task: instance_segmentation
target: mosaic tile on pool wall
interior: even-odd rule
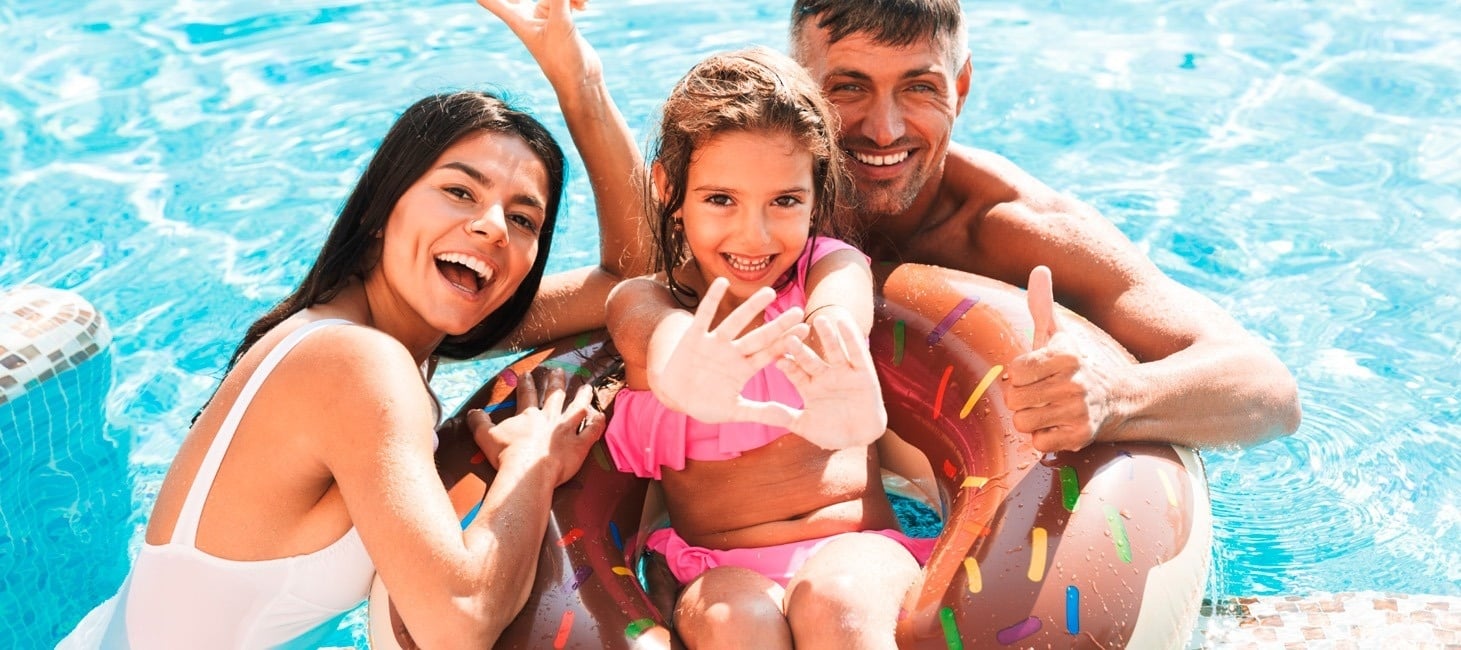
[[[1238,649],[1259,648],[1359,650],[1401,648],[1461,650],[1461,597],[1400,594],[1381,592],[1343,592],[1345,593],[1231,599],[1214,608],[1206,606],[1188,645],[1189,649]]]
[[[34,286],[23,286],[0,293],[0,405],[11,401],[44,382],[90,358],[110,343],[111,334],[100,314],[80,296],[64,291]]]

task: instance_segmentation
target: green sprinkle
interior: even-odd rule
[[[1080,490],[1077,476],[1075,470],[1069,466],[1062,466],[1059,471],[1064,506],[1067,511],[1071,512],[1075,512],[1077,508]]]
[[[947,645],[950,650],[963,650],[963,646],[962,639],[956,624],[954,611],[949,607],[946,606],[940,609],[940,614],[941,624]]]
[[[1105,508],[1106,517],[1112,536],[1113,542],[1117,549],[1119,557],[1126,563],[1130,563],[1132,559],[1132,553],[1123,520],[1118,510],[1108,504]]]
[[[905,344],[905,332],[906,326],[904,321],[899,320],[894,323],[894,356],[893,361],[894,365],[900,365],[903,359]]]
[[[626,637],[630,640],[634,640],[652,628],[656,627],[656,623],[651,618],[641,618],[630,622],[626,627],[625,631]]]

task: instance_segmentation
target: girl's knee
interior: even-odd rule
[[[679,601],[675,615],[676,629],[689,646],[696,648],[740,647],[790,648],[791,635],[782,607],[783,592],[780,586],[765,577],[745,569],[722,567],[708,571],[687,586]]]

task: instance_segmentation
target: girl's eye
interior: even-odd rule
[[[728,195],[722,194],[713,194],[706,197],[705,201],[714,205],[721,206],[727,206],[732,204],[732,199]]]
[[[790,207],[794,207],[801,204],[802,200],[797,196],[780,196],[773,200],[773,205],[785,208]]]
[[[455,198],[466,201],[471,201],[474,197],[469,191],[464,188],[453,186],[445,187],[444,191]]]

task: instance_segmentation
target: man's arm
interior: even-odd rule
[[[1011,364],[1007,402],[1016,412],[1016,427],[1034,433],[1036,447],[1046,450],[1081,448],[1093,441],[1162,441],[1194,446],[1259,443],[1295,431],[1301,418],[1295,379],[1273,353],[1213,301],[1165,276],[1134,244],[1090,206],[1055,192],[1004,158],[963,148],[951,152],[947,179],[978,182],[982,187],[1001,186],[1009,198],[989,207],[981,216],[964,215],[976,252],[973,270],[1022,286],[1037,264],[1051,268],[1056,299],[1110,334],[1138,359],[1138,365],[1095,367],[1082,361],[1071,340],[1058,335],[1044,348],[1024,355]]]

